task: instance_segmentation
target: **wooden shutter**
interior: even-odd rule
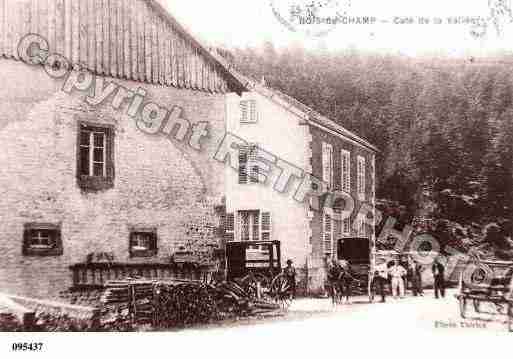
[[[337,220],[333,220],[333,224],[334,228],[333,230],[334,236],[335,241],[343,235],[343,221],[336,219]],[[340,213],[340,211],[335,211],[335,213]]]
[[[327,214],[323,214],[323,238],[324,254],[330,256],[332,255],[332,246],[333,234],[332,221],[331,217]]]
[[[350,218],[345,218],[343,221],[343,225],[342,232],[343,230],[343,235],[350,235],[351,233],[351,222]]]
[[[347,193],[351,193],[351,185],[350,180],[351,182],[350,166],[351,162],[350,157],[350,152],[346,150],[341,150],[341,178],[342,190]]]
[[[105,129],[106,135],[106,160],[105,158],[106,164],[106,176],[109,182],[113,183],[115,176],[114,150],[115,132],[113,128],[110,127]]]
[[[225,217],[224,225],[224,229],[225,235],[224,233],[224,238],[226,242],[231,242],[235,240],[235,217],[234,213],[227,213]]]
[[[326,143],[322,142],[322,161],[323,177],[323,181],[328,184],[330,188],[332,188],[333,176],[333,148],[331,144]]]
[[[271,236],[272,223],[271,220],[271,213],[269,212],[261,212],[261,222],[260,220],[261,226],[261,236],[262,240],[266,241],[270,241],[272,237]]]
[[[255,144],[251,144],[253,145],[250,145],[248,162],[250,167],[250,182],[253,183],[259,183],[259,177],[258,156],[258,146]]]
[[[240,121],[243,123],[249,122],[248,121],[248,114],[249,116],[248,109],[248,101],[241,101],[240,104],[241,117]]]
[[[258,116],[257,105],[256,100],[252,100],[250,101],[249,102],[249,121],[252,123],[257,123],[258,121]]]
[[[248,182],[248,168],[249,147],[247,146],[241,145],[239,148],[239,184],[247,184]]]
[[[365,172],[366,166],[366,162],[364,157],[360,156],[358,156],[357,167],[357,175],[358,185],[357,183],[358,196],[360,201],[364,201],[365,199],[365,191],[366,187],[365,178],[366,174]]]

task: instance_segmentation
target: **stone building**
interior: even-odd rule
[[[84,262],[90,253],[110,253],[115,261],[125,263],[168,262],[170,255],[179,250],[201,247],[216,241],[217,218],[215,208],[223,204],[224,177],[210,175],[222,172],[222,165],[203,154],[214,151],[217,138],[225,134],[225,93],[243,91],[243,86],[223,65],[216,56],[199,43],[154,1],[132,0],[93,1],[63,0],[1,0],[0,5],[0,108],[0,142],[4,149],[0,154],[0,250],[2,257],[0,268],[0,291],[44,297],[53,296],[72,285],[71,265]],[[155,135],[142,130],[129,113],[136,105],[136,93],[145,95],[139,113],[151,102],[171,111],[167,128]],[[194,124],[208,123],[209,138],[202,138],[202,151],[191,147]],[[103,102],[90,96],[109,91],[109,85],[115,90]],[[46,59],[46,66],[27,63],[40,55]],[[22,51],[24,38],[34,42]],[[123,90],[133,96],[120,101]],[[86,85],[86,71],[92,78],[92,83]],[[89,277],[103,273],[79,273]],[[73,82],[70,77],[82,73]],[[66,67],[69,62],[76,71]],[[38,34],[27,39],[28,33]]]
[[[107,279],[125,274],[110,266],[101,266],[78,272],[76,265],[89,263],[93,255],[105,254],[107,261],[131,266],[146,265],[149,271],[135,273],[159,277],[176,252],[202,252],[228,241],[277,240],[281,242],[282,264],[291,257],[300,271],[300,279],[312,291],[322,287],[325,256],[336,256],[336,239],[346,236],[373,236],[372,229],[353,228],[354,217],[341,226],[321,209],[312,210],[310,200],[296,199],[294,185],[308,193],[317,178],[326,185],[326,190],[342,190],[352,194],[358,208],[361,202],[374,206],[375,172],[375,148],[366,141],[286,95],[249,80],[236,72],[218,54],[207,49],[153,0],[0,0],[0,120],[0,224],[0,250],[2,257],[0,268],[0,292],[53,298],[61,291],[80,283],[101,284]],[[264,167],[251,162],[261,162],[264,151],[275,156],[277,166],[292,165],[301,176],[277,190],[273,185],[280,176],[274,171],[264,183],[254,179],[254,173],[263,174]],[[218,154],[228,134],[235,136],[242,142],[230,164]]]

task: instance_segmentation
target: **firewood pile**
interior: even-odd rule
[[[0,313],[0,332],[18,332],[23,331],[23,326],[16,316],[10,313]]]
[[[131,280],[109,282],[101,300],[103,306],[101,327],[107,328],[111,325],[122,326],[151,324],[153,328],[177,328],[210,323],[225,319],[261,315],[266,313],[279,311],[279,305],[268,301],[254,299],[243,289],[238,284],[226,282],[212,285],[197,281],[176,281],[166,282]]]

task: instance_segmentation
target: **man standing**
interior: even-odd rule
[[[437,300],[439,297],[439,293],[444,299],[445,295],[445,283],[444,274],[445,270],[444,266],[440,262],[438,258],[436,258],[432,266],[432,270],[434,279],[434,283],[435,297]]]
[[[394,264],[389,272],[391,277],[392,292],[395,299],[399,296],[399,297],[404,299],[404,283],[403,278],[407,273],[406,269],[399,264],[398,260],[394,260]]]
[[[412,274],[412,283],[413,295],[415,296],[419,296],[417,295],[423,296],[422,279],[422,273],[423,269],[421,265],[419,263],[415,263],[414,265],[413,263]]]
[[[285,269],[284,268],[284,273],[287,279],[287,281],[291,289],[291,290],[293,298],[294,300],[296,296],[296,270],[293,265],[293,261],[289,259],[288,261],[287,259],[287,265]]]
[[[373,289],[375,293],[381,296],[381,302],[384,303],[386,299],[385,287],[388,279],[388,271],[386,267],[386,263],[383,264],[378,266],[376,266],[376,270],[375,270],[372,282]]]

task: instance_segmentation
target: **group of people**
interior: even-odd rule
[[[389,267],[386,263],[376,267],[371,284],[375,293],[381,296],[381,301],[385,303],[386,297],[386,288],[390,284],[390,292],[394,298],[404,298],[406,289],[409,283],[414,296],[423,296],[422,274],[425,268],[418,263],[411,263],[406,270],[397,260],[393,260],[393,266]],[[328,261],[327,278],[327,288],[331,296],[335,289],[348,303],[352,294],[352,288],[355,282],[359,282],[352,270],[349,262],[345,260],[334,260]],[[435,298],[445,297],[445,266],[436,258],[431,268],[434,280],[434,288]],[[293,297],[296,297],[296,269],[294,268],[292,260],[289,259],[286,266],[283,271],[287,279]]]
[[[390,283],[390,292],[394,298],[404,298],[407,284],[410,283],[413,296],[423,296],[422,272],[424,271],[424,267],[418,263],[410,264],[407,270],[400,264],[398,260],[394,260],[393,264],[390,268],[385,264],[378,267],[374,274],[373,283],[374,291],[380,295],[383,303],[385,301],[386,293],[385,288]],[[445,297],[445,266],[436,258],[431,268],[433,273],[435,298]]]
[[[390,267],[386,263],[381,265],[376,268],[371,283],[374,293],[381,296],[381,301],[385,303],[387,290],[385,289],[390,285],[390,293],[395,298],[404,298],[407,287],[410,287],[414,296],[424,296],[422,280],[422,274],[425,268],[418,263],[413,263],[407,266],[407,269],[395,259]],[[351,289],[358,280],[352,270],[349,262],[344,260],[333,260],[328,262],[327,275],[327,292],[331,295],[335,288],[348,303],[351,296]],[[445,297],[445,268],[437,258],[432,265],[432,270],[434,281],[434,286],[435,298]]]

